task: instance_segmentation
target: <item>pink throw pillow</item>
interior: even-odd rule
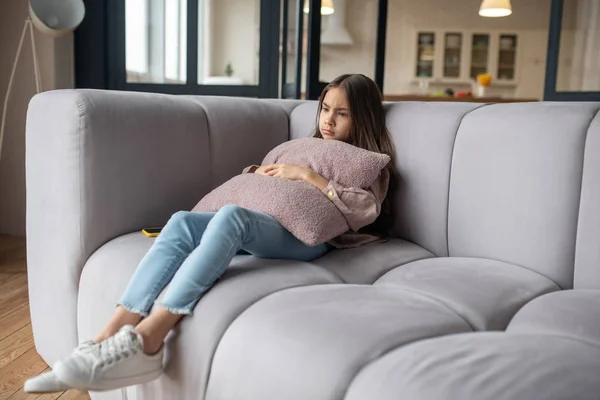
[[[264,213],[272,216],[286,229],[302,242],[310,246],[324,243],[345,232],[349,229],[347,222],[341,213],[331,201],[320,191],[311,184],[304,182],[270,177],[251,173],[236,176],[226,182],[209,193],[196,205],[192,211],[205,212],[215,212],[225,205],[234,204],[255,211]]]
[[[390,156],[366,150],[341,141],[312,138],[302,138],[286,142],[276,147],[268,153],[263,161],[262,165],[273,164],[284,164],[301,166],[312,169],[327,179],[335,182],[345,187],[352,187],[366,189],[377,179],[381,171],[390,161]]]
[[[234,204],[255,211],[271,215],[286,229],[302,242],[310,246],[324,243],[348,231],[349,227],[344,217],[331,200],[312,184],[250,173],[236,176],[229,180],[206,195],[192,210],[198,212],[215,212],[225,205]],[[309,138],[288,141],[274,148],[264,159],[263,165],[275,163],[294,165],[313,169],[324,177],[346,187],[368,188],[378,177],[381,171],[390,160],[389,156],[369,151],[338,141]]]

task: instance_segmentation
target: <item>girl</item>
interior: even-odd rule
[[[54,370],[25,382],[25,391],[58,391],[73,388],[84,390],[109,390],[142,383],[158,378],[162,371],[164,338],[183,316],[189,315],[202,296],[224,272],[237,252],[243,251],[259,257],[309,261],[322,256],[332,247],[342,248],[359,246],[386,236],[391,220],[389,205],[386,196],[393,172],[393,160],[368,190],[342,187],[338,184],[327,180],[313,170],[291,165],[250,166],[243,173],[254,173],[281,179],[303,180],[312,184],[330,198],[344,215],[352,230],[327,243],[311,247],[302,243],[286,230],[271,216],[235,206],[225,206],[216,213],[178,212],[172,216],[151,248],[140,263],[109,322],[95,339],[81,344],[65,359],[55,364]],[[318,119],[314,137],[326,140],[340,140],[371,151],[388,154],[393,159],[394,149],[390,135],[386,128],[381,94],[374,82],[363,75],[341,75],[326,87],[320,97],[318,105]],[[163,301],[149,316],[152,305],[166,285],[170,284]]]

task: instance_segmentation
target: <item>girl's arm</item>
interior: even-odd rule
[[[306,175],[303,180],[307,182],[312,184],[320,190],[322,191],[328,186],[329,182],[329,181],[319,174],[312,170],[308,169],[306,172]]]
[[[351,229],[355,231],[374,222],[381,212],[381,205],[387,194],[390,176],[388,171],[385,168],[378,177],[367,190],[359,188],[347,188],[340,185],[333,181],[329,181],[314,171],[306,168],[288,165],[275,164],[273,165],[265,166],[265,175],[294,180],[303,180],[312,184],[324,193],[334,204],[343,215]]]

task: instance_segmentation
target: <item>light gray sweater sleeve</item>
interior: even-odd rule
[[[389,172],[384,168],[379,176],[367,190],[358,188],[346,188],[332,181],[322,191],[334,204],[343,215],[352,231],[357,231],[361,228],[375,222],[381,211],[381,206],[387,194],[389,183]]]

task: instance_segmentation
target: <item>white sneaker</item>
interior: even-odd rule
[[[143,351],[143,337],[130,325],[122,327],[115,335],[92,347],[91,351],[74,353],[64,360],[57,363],[54,367],[54,373],[59,380],[76,389],[99,391],[111,390],[147,382],[158,378],[162,372],[163,348],[157,353],[153,355],[146,355]]]
[[[49,371],[41,374],[37,376],[27,379],[24,384],[24,392],[29,393],[39,393],[56,392],[60,392],[71,389],[73,388],[59,380],[55,375],[53,371]]]
[[[48,371],[25,381],[23,390],[28,393],[36,393],[59,392],[71,389],[73,388],[57,378],[53,371]],[[90,350],[96,343],[92,341],[87,341],[80,344],[72,353],[82,353]]]

